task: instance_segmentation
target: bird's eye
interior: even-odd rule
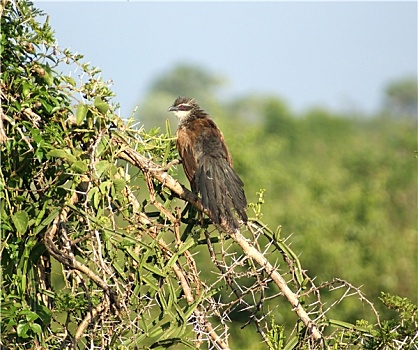
[[[184,105],[180,105],[178,108],[181,110],[185,110],[185,106]]]

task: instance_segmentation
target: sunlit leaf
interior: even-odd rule
[[[25,211],[19,211],[12,215],[11,216],[12,220],[16,229],[18,233],[22,234],[26,232],[28,225],[29,220],[29,216],[27,212]]]
[[[67,160],[71,163],[76,162],[76,160],[77,160],[75,156],[62,149],[52,149],[54,150],[50,150],[47,154],[47,157],[51,157],[62,158]]]
[[[113,182],[114,187],[116,192],[120,192],[125,188],[126,182],[124,179],[115,179]]]
[[[103,114],[104,114],[108,111],[109,107],[108,103],[105,101],[99,96],[97,96],[94,101],[94,106]]]
[[[97,176],[101,177],[103,173],[108,171],[112,165],[109,161],[105,160],[102,160],[98,162],[95,167],[97,175]]]
[[[71,170],[75,172],[76,173],[80,174],[84,174],[86,173],[88,169],[88,165],[85,162],[81,161],[75,161],[71,166]]]
[[[43,66],[45,72],[43,78],[45,82],[48,86],[51,86],[53,83],[53,79],[54,79],[52,70],[51,69],[48,64]]]
[[[74,87],[76,86],[76,82],[75,81],[72,77],[68,76],[63,76],[63,80],[70,84],[70,85]]]
[[[29,329],[29,325],[28,323],[24,321],[20,321],[18,325],[17,326],[17,335],[22,338],[26,338],[28,337],[27,332]]]
[[[41,334],[42,333],[42,329],[40,325],[37,323],[32,323],[31,325],[30,323],[30,328],[33,332],[37,334]]]
[[[26,311],[24,311],[23,314],[25,314],[26,318],[28,322],[31,322],[39,318],[39,317],[35,312],[28,310]]]
[[[86,104],[80,103],[77,108],[76,113],[76,123],[77,125],[81,125],[86,116],[88,110],[88,106]]]

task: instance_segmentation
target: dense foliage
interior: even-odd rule
[[[413,100],[404,84],[388,88],[388,102],[380,115],[370,119],[336,115],[324,110],[313,110],[298,116],[276,97],[250,97],[220,106],[213,94],[219,79],[185,66],[167,77],[175,80],[182,76],[202,79],[210,87],[205,102],[208,110],[217,116],[235,159],[235,166],[245,182],[253,221],[243,231],[245,239],[223,227],[213,227],[207,219],[203,223],[181,209],[186,201],[199,210],[199,202],[170,175],[183,179],[174,162],[177,156],[169,123],[164,134],[155,130],[148,132],[118,117],[112,91],[100,78],[100,70],[82,63],[82,56],[57,48],[49,22],[39,23],[43,14],[26,1],[3,1],[1,11],[1,101],[0,136],[1,158],[0,180],[1,192],[1,349],[86,349],[101,348],[124,349],[186,347],[240,348],[305,349],[326,345],[331,348],[414,349],[418,347],[416,291],[415,189]],[[162,100],[162,112],[173,99],[172,82],[158,79],[151,91],[150,100]],[[304,309],[323,335],[321,343],[313,340]],[[174,82],[180,95],[195,87],[189,82],[182,91],[181,79]],[[277,284],[277,266],[287,282]],[[72,77],[60,72],[69,65]],[[291,295],[296,295],[298,303],[289,305]],[[392,112],[407,111],[396,119]],[[144,109],[141,116],[152,115]],[[242,124],[238,134],[236,124]]]

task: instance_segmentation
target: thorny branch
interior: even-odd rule
[[[73,257],[58,248],[54,242],[54,238],[61,229],[66,223],[69,208],[67,205],[62,211],[54,220],[52,225],[46,232],[43,239],[48,252],[57,260],[68,267],[79,271],[85,274],[101,288],[108,296],[113,305],[118,309],[120,309],[120,305],[116,293],[110,288],[108,284],[104,281],[90,269],[86,266],[78,261]],[[71,198],[69,204],[73,204],[77,202],[77,195],[75,192]]]
[[[196,301],[193,295],[192,288],[187,277],[193,279],[197,287],[196,293],[201,292],[202,287],[198,275],[195,262],[191,254],[187,251],[184,252],[187,259],[188,265],[191,272],[188,276],[178,262],[173,265],[173,270],[179,281],[185,296],[186,300],[189,305],[193,305]],[[200,311],[198,306],[193,313],[195,318],[199,324],[204,328],[204,332],[208,334],[214,344],[216,344],[219,349],[229,349],[229,347],[216,332],[208,320],[204,312]],[[168,260],[172,257],[173,253],[170,248],[163,239],[157,239],[158,231],[154,225],[153,227],[148,233],[152,238],[156,240]],[[138,213],[140,222],[146,225],[151,225],[151,220],[143,213]],[[138,207],[137,199],[133,196],[128,196],[133,207]],[[153,189],[152,184],[147,176],[146,177],[149,190],[151,193]],[[150,199],[155,206],[156,201],[155,197]],[[198,340],[195,345],[199,348],[201,341]],[[130,191],[126,188],[127,193]],[[171,215],[171,219],[175,219]]]
[[[234,231],[224,223],[220,226],[241,248],[245,255],[257,262],[267,273],[279,288],[282,293],[286,298],[300,319],[308,329],[314,340],[321,341],[322,335],[301,304],[298,297],[288,286],[286,282],[277,270],[273,266],[263,255],[260,251],[255,248],[238,230]],[[204,212],[210,217],[210,212],[204,209],[198,198],[191,192],[186,189],[176,180],[164,171],[159,169],[157,164],[143,156],[129,147],[119,138],[113,138],[113,142],[122,148],[117,156],[140,168],[143,172],[148,174],[160,182],[166,187],[183,199],[195,206],[199,211]]]

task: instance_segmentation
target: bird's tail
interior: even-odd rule
[[[200,162],[200,166],[195,173],[194,184],[195,189],[200,193],[202,199],[202,203],[205,208],[211,211],[213,223],[220,224],[223,217],[232,228],[238,228],[239,224],[236,218],[236,213],[245,222],[247,222],[247,215],[245,211],[247,204],[242,181],[234,170],[225,159],[221,159],[207,156]]]

